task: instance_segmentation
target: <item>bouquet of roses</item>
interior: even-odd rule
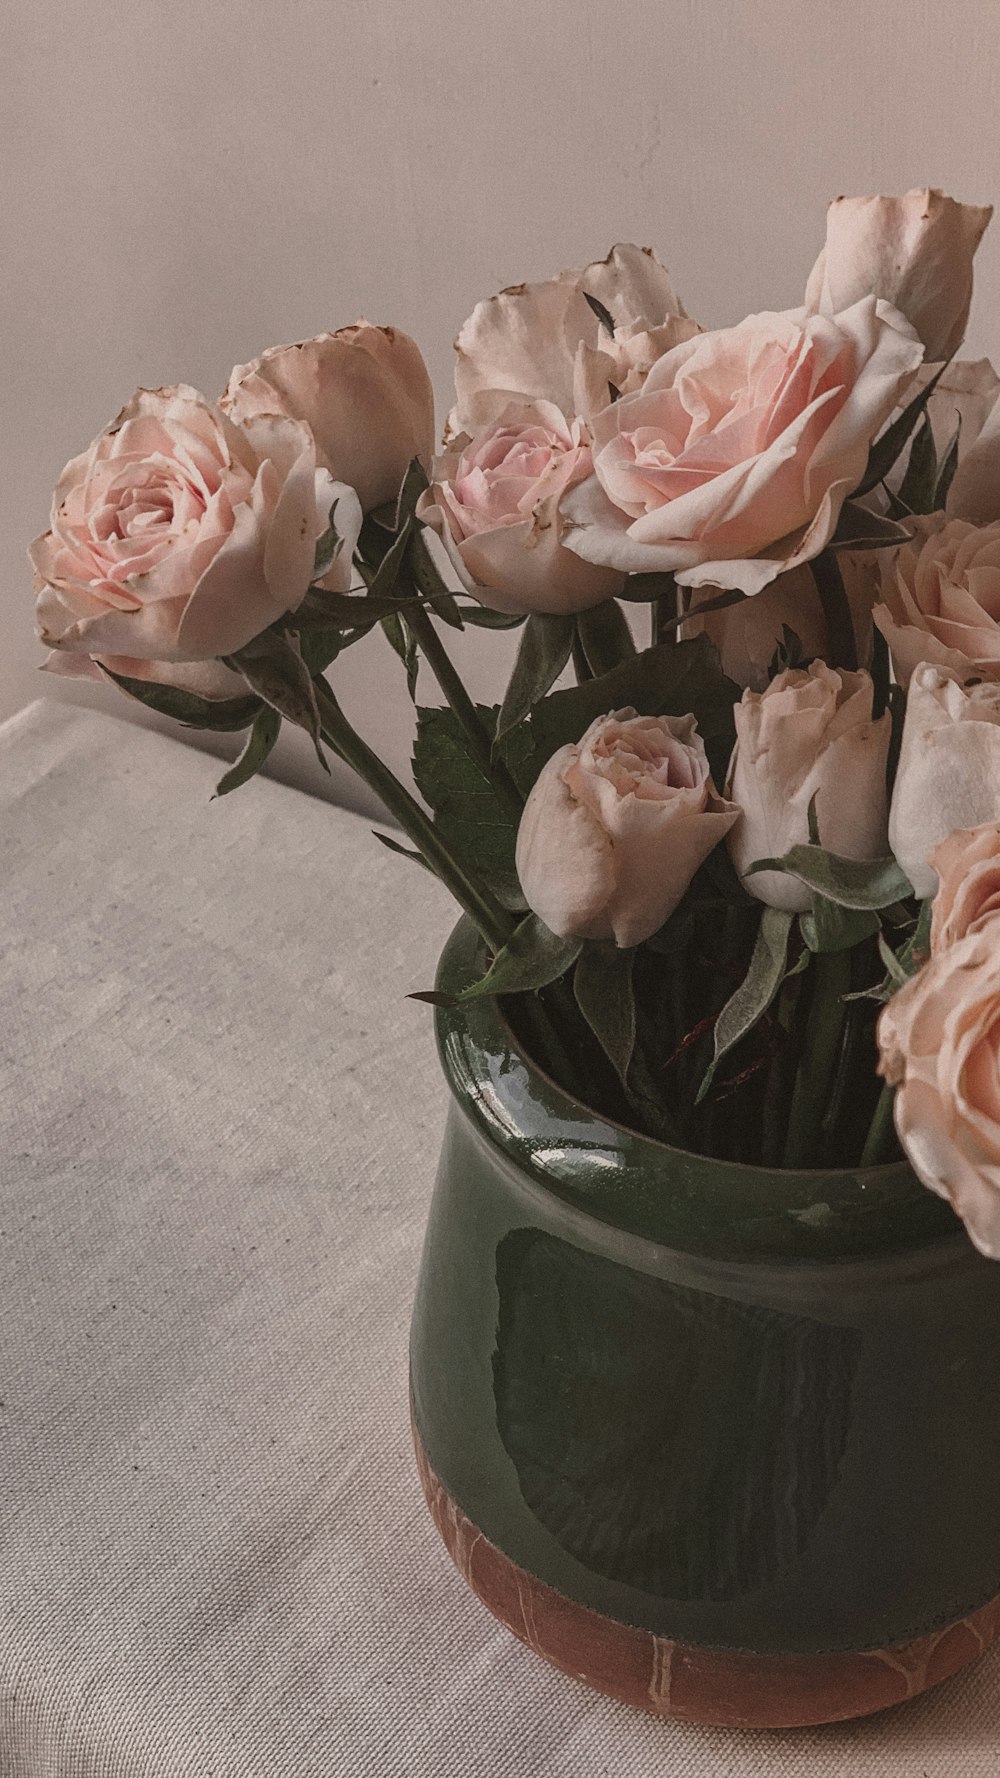
[[[481,301],[458,334],[455,402],[436,456],[431,383],[412,339],[365,323],[265,353],[234,371],[218,403],[185,386],[140,391],[58,482],[49,529],[31,548],[49,670],[112,680],[128,695],[190,727],[246,731],[246,746],[217,788],[225,795],[259,771],[287,720],[362,775],[410,841],[377,837],[441,878],[481,935],[482,975],[457,998],[500,995],[514,1033],[540,1066],[602,1112],[678,1146],[774,1168],[869,1165],[906,1153],[925,1184],[951,1199],[981,1251],[1000,1257],[1000,430],[987,424],[1000,384],[989,364],[956,361],[969,313],[973,256],[991,214],[926,189],[898,198],[840,198],[829,209],[826,242],[799,306],[707,331],[687,315],[655,253],[619,245],[602,262]],[[415,797],[348,721],[336,694],[360,638],[381,630],[415,696],[421,658],[435,677],[445,703],[416,709]],[[455,667],[447,633],[470,626],[521,631],[509,683],[495,705],[475,704]]]

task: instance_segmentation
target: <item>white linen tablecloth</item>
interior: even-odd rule
[[[662,1778],[999,1778],[1000,1652],[929,1697],[865,1723],[809,1732],[751,1734],[660,1723],[603,1700],[548,1669],[493,1622],[450,1567],[425,1513],[408,1444],[406,1324],[446,1100],[426,1010],[403,995],[429,982],[453,909],[430,877],[379,848],[361,819],[264,780],[209,805],[218,764],[191,748],[109,718],[55,704],[37,704],[0,730],[3,896],[0,1050],[0,1774],[6,1778]]]

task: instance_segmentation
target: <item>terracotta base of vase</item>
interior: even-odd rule
[[[516,1565],[469,1520],[431,1469],[414,1425],[413,1438],[421,1481],[429,1510],[451,1558],[469,1586],[495,1617],[548,1663],[605,1694],[662,1717],[720,1726],[777,1728],[810,1726],[869,1715],[909,1700],[946,1679],[980,1656],[1000,1635],[1000,1596],[962,1620],[916,1640],[878,1650],[809,1655],[759,1655],[680,1643],[609,1618],[563,1596]]]

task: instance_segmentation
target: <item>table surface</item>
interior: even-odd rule
[[[865,1723],[808,1732],[747,1734],[657,1722],[605,1701],[550,1670],[494,1623],[449,1566],[424,1510],[408,1445],[406,1325],[445,1105],[426,1009],[403,996],[428,983],[453,910],[435,881],[377,845],[361,819],[264,780],[210,804],[217,763],[185,745],[88,711],[38,703],[0,730],[0,841],[4,897],[0,1093],[4,1145],[0,1185],[0,1771],[4,1778],[580,1778],[999,1778],[1000,1651],[936,1693]]]

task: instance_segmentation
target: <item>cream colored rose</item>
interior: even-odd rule
[[[206,662],[242,647],[281,616],[296,609],[311,581],[316,541],[326,528],[329,506],[339,494],[338,524],[356,533],[361,516],[352,489],[336,488],[325,471],[317,472],[312,434],[303,423],[283,417],[259,416],[239,427],[195,390],[185,386],[137,392],[113,424],[65,468],[54,495],[50,530],[33,543],[39,637],[54,649],[111,663],[147,661],[158,665],[149,677],[168,680],[163,663]],[[209,693],[222,684],[215,668],[200,686]],[[354,535],[341,551],[348,571]],[[187,672],[180,679],[194,688]]]
[[[428,471],[434,451],[433,391],[418,345],[401,330],[362,322],[294,345],[273,347],[254,360],[233,370],[222,404],[238,422],[260,413],[282,413],[308,424],[316,441],[317,460],[336,480],[355,488],[365,512],[396,499],[409,462],[418,457]]]
[[[870,294],[884,299],[905,315],[924,344],[928,361],[939,362],[953,357],[965,334],[972,293],[974,255],[992,215],[992,207],[965,206],[935,189],[921,188],[899,197],[839,197],[828,208],[826,243],[809,277],[806,293],[807,307],[833,316]]]
[[[973,828],[1000,818],[1000,685],[992,683],[963,685],[962,677],[945,667],[922,662],[910,676],[902,741],[889,819],[889,841],[893,853],[921,899],[936,893],[937,874],[930,857],[935,847],[957,828]]]
[[[559,501],[563,493],[591,471],[589,435],[581,420],[566,421],[557,405],[540,402],[507,405],[494,423],[473,439],[458,438],[455,450],[435,461],[433,487],[420,499],[418,515],[437,530],[466,589],[491,608],[512,612],[570,613],[597,605],[621,590],[623,576],[585,563],[563,547]]]
[[[880,1016],[878,1030],[882,1073],[895,1088],[894,1117],[899,1138],[915,1172],[928,1188],[952,1203],[978,1249],[988,1258],[1000,1258],[1000,921],[995,914],[971,926],[966,935],[936,954],[888,1003]]]
[[[698,608],[718,596],[721,588],[700,588],[692,595],[691,614],[681,630],[685,639],[704,632],[717,648],[724,672],[737,686],[763,692],[769,681],[769,668],[788,628],[799,639],[803,660],[829,656],[829,635],[817,588],[807,564],[781,575],[756,596],[703,615]],[[873,552],[840,552],[838,559],[850,606],[858,661],[869,666],[872,650],[871,610],[878,582],[877,554]]]
[[[627,707],[596,719],[578,744],[561,747],[545,765],[527,801],[517,839],[516,862],[523,892],[531,908],[559,936],[613,940],[621,948],[633,947],[652,935],[676,908],[697,869],[736,819],[736,808],[717,795],[694,717],[645,717]]]
[[[1000,912],[1000,823],[991,822],[973,829],[960,829],[952,833],[932,851],[930,862],[938,877],[939,887],[933,902],[930,944],[932,955],[946,950]]]
[[[873,720],[873,684],[867,672],[837,671],[816,660],[808,668],[781,672],[762,693],[747,691],[735,711],[737,739],[725,792],[742,811],[727,840],[731,858],[748,892],[775,908],[804,913],[811,905],[809,889],[792,875],[771,871],[745,875],[751,865],[766,857],[778,857],[809,840],[809,806],[814,797],[820,844],[830,852],[858,860],[874,859],[887,853],[886,763],[891,733],[889,713]]]
[[[894,408],[903,386],[922,360],[922,349],[907,321],[893,309],[870,296],[834,317],[810,316],[803,310],[752,316],[733,328],[699,336],[667,353],[652,367],[641,389],[612,405],[594,419],[594,476],[569,493],[562,506],[571,527],[566,542],[587,561],[632,572],[673,570],[682,585],[736,588],[752,594],[826,547],[845,499],[862,478],[872,440]]]
[[[913,539],[883,559],[881,566],[881,601],[874,609],[874,620],[888,642],[896,678],[904,687],[921,661],[950,668],[960,676],[1000,679],[1000,522],[984,528],[938,513],[907,520]]]
[[[456,404],[447,422],[446,438],[475,433],[492,423],[510,402],[546,401],[557,405],[567,419],[609,405],[609,383],[620,389],[634,386],[658,356],[700,330],[685,314],[667,271],[652,251],[627,244],[614,247],[606,259],[541,283],[516,285],[478,304],[460,331],[456,345]],[[583,293],[592,296],[613,317],[615,332],[609,335]]]

